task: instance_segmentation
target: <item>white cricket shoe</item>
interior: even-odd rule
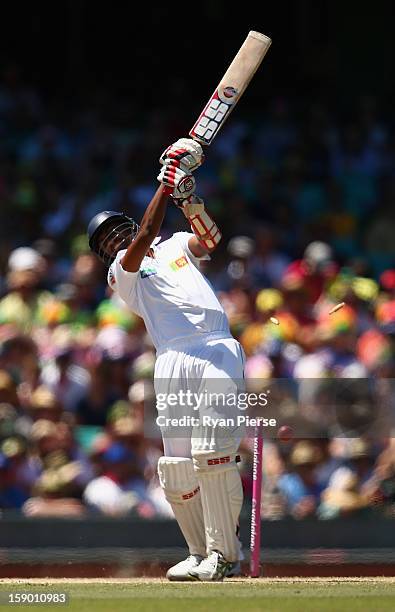
[[[166,576],[168,580],[173,581],[190,581],[194,580],[189,573],[191,571],[195,568],[199,566],[203,559],[203,556],[191,554],[184,560],[171,567],[167,572]]]
[[[233,567],[237,564],[230,562],[228,562],[221,553],[217,551],[213,551],[208,557],[202,560],[200,564],[189,572],[192,579],[199,581],[222,581],[225,576],[236,575],[232,573]]]

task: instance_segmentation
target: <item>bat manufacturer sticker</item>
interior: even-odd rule
[[[228,86],[223,89],[221,95],[221,90],[219,90],[218,95],[219,93],[219,98],[224,102],[229,104],[230,103],[234,103],[235,99],[238,94],[238,90],[234,87]]]
[[[210,144],[219,128],[222,124],[230,111],[234,102],[229,100],[225,102],[221,100],[217,90],[205,108],[194,127],[189,134],[195,136],[206,144]]]

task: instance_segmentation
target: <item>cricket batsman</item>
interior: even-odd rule
[[[231,335],[226,315],[211,286],[199,269],[199,263],[215,250],[221,238],[219,229],[206,210],[203,201],[194,194],[196,184],[192,172],[202,164],[204,158],[201,145],[190,138],[182,138],[166,149],[160,158],[162,167],[157,178],[161,184],[147,207],[140,226],[124,213],[105,211],[96,215],[88,225],[89,246],[109,268],[108,281],[111,288],[143,319],[157,351],[154,378],[156,396],[180,390],[200,393],[216,386],[237,393],[243,382],[244,353],[241,346]],[[157,464],[160,482],[189,548],[189,556],[167,571],[168,580],[218,581],[240,572],[241,547],[237,533],[243,494],[237,463],[237,451],[242,437],[238,428],[221,428],[206,423],[188,426],[181,437],[168,426],[161,427],[164,453]],[[162,243],[158,237],[170,195],[188,220],[192,231],[175,233]],[[210,414],[224,416],[227,406],[205,405]]]

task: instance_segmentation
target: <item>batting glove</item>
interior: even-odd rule
[[[196,185],[196,181],[192,175],[186,172],[179,167],[179,162],[169,160],[162,168],[157,178],[159,182],[165,185],[169,194],[174,198],[179,199],[183,199],[188,197],[194,193]]]
[[[199,143],[189,138],[181,138],[166,149],[162,154],[159,160],[162,165],[166,164],[171,160],[178,161],[181,169],[189,173],[193,172],[195,170],[203,163],[204,159],[203,149]]]

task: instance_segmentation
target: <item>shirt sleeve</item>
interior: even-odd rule
[[[190,250],[188,245],[190,238],[194,237],[194,234],[190,232],[177,232],[172,235],[178,242],[191,261],[196,265],[199,266],[199,262],[203,261],[207,261],[211,259],[210,255],[207,253],[200,257],[195,256]]]
[[[138,278],[139,278],[139,271],[135,272],[129,272],[123,269],[121,264],[121,260],[125,254],[125,250],[123,250],[118,253],[116,258],[109,268],[107,280],[110,287],[113,291],[117,292],[122,299],[127,302],[135,290]]]

